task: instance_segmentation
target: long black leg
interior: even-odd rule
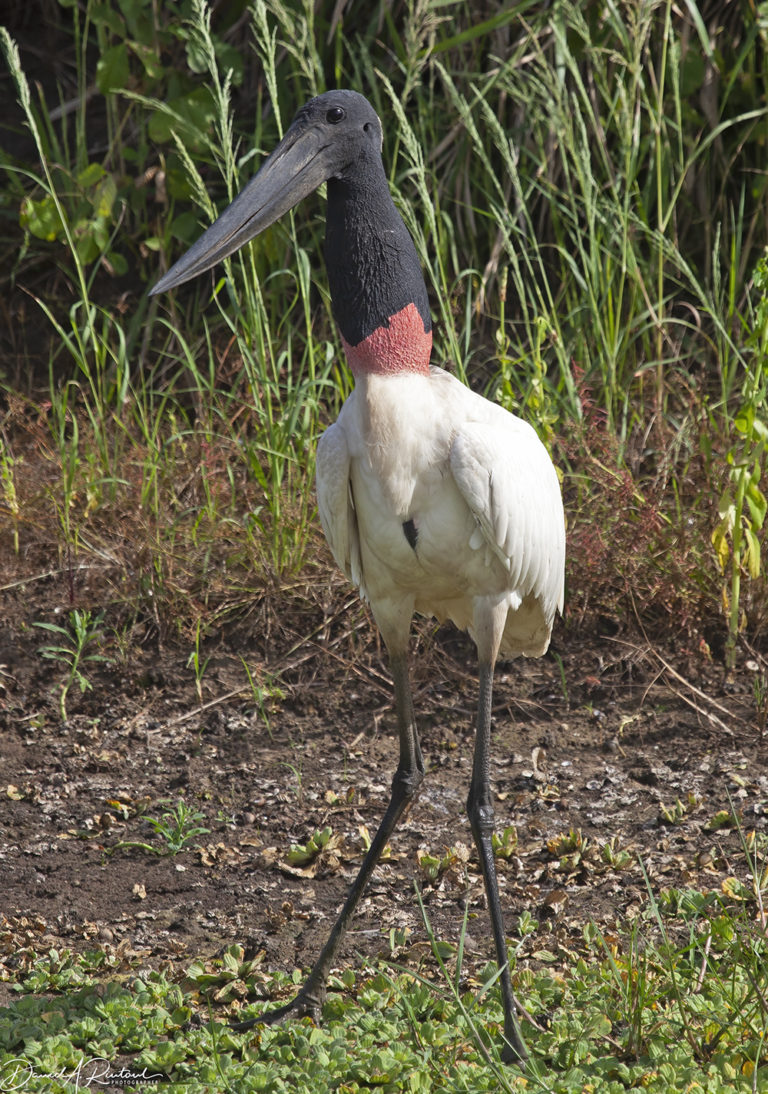
[[[399,737],[399,763],[393,779],[390,802],[337,920],[324,947],[296,998],[286,1005],[239,1024],[236,1029],[247,1029],[258,1023],[274,1024],[290,1016],[310,1015],[319,1022],[326,993],[326,983],[336,954],[345,932],[374,869],[401,816],[414,798],[423,779],[424,768],[414,716],[406,656],[392,658],[391,667],[394,680]]]
[[[506,1043],[501,1056],[505,1062],[523,1062],[529,1057],[516,1018],[514,996],[510,977],[505,935],[492,842],[494,815],[490,790],[490,750],[493,665],[481,662],[479,668],[479,701],[472,777],[467,804],[467,811],[481,863],[500,973],[500,982],[504,1013],[504,1034]]]

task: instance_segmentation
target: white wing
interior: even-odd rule
[[[550,626],[556,610],[562,610],[565,545],[564,517],[559,482],[548,453],[530,426],[499,408],[487,422],[465,422],[451,445],[450,466],[457,486],[479,525],[470,545],[477,550],[486,543],[509,571],[511,588],[517,590],[522,597],[533,595],[539,601],[544,617]]]
[[[350,486],[350,455],[344,430],[337,422],[325,431],[318,442],[316,458],[316,487],[319,515],[323,529],[337,565],[363,594],[358,526]]]

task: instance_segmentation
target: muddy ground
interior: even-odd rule
[[[162,966],[180,974],[193,957],[210,957],[237,940],[275,969],[307,965],[316,955],[362,856],[366,827],[372,834],[384,810],[397,753],[389,678],[365,609],[330,576],[328,593],[341,607],[325,632],[284,614],[277,639],[258,611],[207,644],[199,700],[188,647],[149,641],[123,655],[104,638],[112,663],[92,662],[87,669],[92,691],[70,690],[66,723],[57,716],[57,696],[64,671],[37,651],[51,638],[31,624],[62,617],[62,575],[15,562],[0,575],[0,912],[0,981],[16,978],[35,950],[101,948],[120,956],[126,967]],[[730,875],[749,881],[738,828],[712,824],[718,811],[735,809],[744,832],[768,829],[768,738],[762,735],[753,683],[765,666],[754,651],[742,651],[738,669],[728,680],[705,648],[659,649],[612,619],[595,628],[558,623],[548,657],[498,666],[493,747],[497,827],[516,826],[518,846],[498,867],[509,931],[526,910],[541,923],[522,951],[521,960],[535,958],[536,950],[575,946],[590,920],[609,931],[648,902],[639,855],[656,893],[671,886],[715,889]],[[391,844],[343,948],[344,961],[390,952],[391,928],[410,929],[404,955],[426,950],[426,936],[412,882],[419,878],[434,929],[447,942],[457,939],[467,892],[470,902],[468,957],[479,962],[492,952],[482,887],[464,807],[470,773],[475,682],[472,644],[452,629],[418,625],[413,680],[428,772],[420,798]],[[145,817],[159,817],[180,799],[203,815],[206,829],[176,855],[157,855],[135,843],[166,848]],[[335,837],[319,858],[305,866],[287,861],[289,849],[328,824]],[[453,862],[437,881],[429,881],[418,863],[421,853],[444,856],[453,847]],[[248,690],[241,657],[257,680],[276,679],[282,695]],[[588,842],[579,849],[551,842],[578,828]],[[80,590],[86,601],[98,602],[98,566]]]

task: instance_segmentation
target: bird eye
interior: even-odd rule
[[[338,124],[345,116],[345,110],[340,107],[331,107],[326,114],[326,120],[331,124]]]

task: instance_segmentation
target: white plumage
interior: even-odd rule
[[[336,562],[370,604],[390,653],[404,652],[413,612],[449,619],[476,638],[474,619],[483,602],[506,615],[499,648],[504,656],[539,655],[547,650],[555,611],[562,608],[565,538],[559,480],[546,450],[530,425],[475,393],[440,368],[432,367],[429,374],[403,373],[359,377],[336,422],[320,438],[317,453],[317,493],[320,518]],[[402,530],[406,521],[413,521],[417,539],[413,549]],[[480,654],[495,659],[495,649],[479,649]]]

